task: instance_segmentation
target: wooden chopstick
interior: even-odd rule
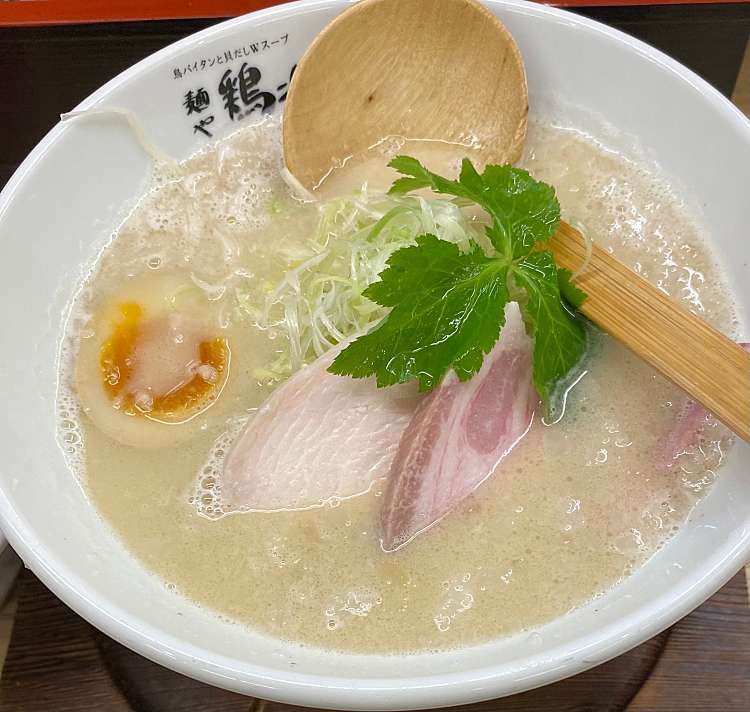
[[[743,439],[750,442],[750,355],[743,348],[685,309],[600,247],[594,244],[589,264],[573,282],[589,295],[579,310],[588,318],[647,362],[685,391]],[[578,231],[563,222],[549,245],[555,256],[557,264],[574,272],[583,264],[586,254],[585,240]]]

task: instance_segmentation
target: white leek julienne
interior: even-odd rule
[[[483,241],[470,218],[454,203],[444,200],[429,200],[419,197],[371,195],[364,189],[357,195],[320,203],[318,228],[283,278],[268,296],[260,322],[263,327],[276,329],[286,337],[287,348],[270,370],[278,377],[287,376],[326,352],[346,337],[367,331],[386,315],[387,310],[362,296],[362,292],[385,269],[388,258],[397,250],[413,244],[419,234],[430,233],[465,248],[472,240]]]

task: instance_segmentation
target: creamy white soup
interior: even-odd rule
[[[590,329],[588,350],[560,417],[546,419],[538,408],[525,435],[485,481],[436,523],[394,552],[381,547],[380,516],[386,480],[380,476],[353,497],[345,482],[360,482],[376,456],[337,430],[338,399],[312,419],[310,437],[265,429],[262,474],[259,458],[244,462],[245,476],[262,478],[250,494],[223,481],[227,461],[244,428],[262,416],[263,403],[335,342],[324,321],[333,318],[345,338],[367,322],[367,301],[355,295],[362,275],[375,276],[386,260],[363,236],[389,207],[378,195],[396,174],[382,170],[390,156],[413,149],[397,139],[384,140],[362,161],[351,161],[322,185],[321,200],[305,203],[283,179],[279,123],[271,120],[243,129],[176,166],[159,167],[148,190],[97,259],[75,301],[65,337],[58,410],[62,442],[93,506],[134,556],[170,590],[238,624],[299,643],[358,653],[427,651],[470,645],[538,626],[609,591],[671,538],[713,482],[730,441],[727,431],[708,417],[683,452],[663,453],[686,408],[686,396],[606,335]],[[564,218],[688,308],[731,335],[734,326],[732,304],[697,217],[662,177],[574,129],[532,124],[521,165],[556,188]],[[315,502],[285,468],[312,467],[325,456],[321,478],[336,476],[343,489]],[[407,383],[389,402],[383,428],[409,418],[420,396]],[[431,216],[446,236],[464,219],[470,230],[476,216],[459,217],[433,200]],[[455,152],[431,149],[426,161],[434,171],[456,172]],[[339,303],[314,314],[305,312],[312,299],[332,294],[335,281]],[[313,398],[302,388],[287,400],[304,415]],[[287,501],[274,488],[287,481],[294,496]],[[294,442],[309,442],[313,454],[296,451]],[[388,239],[399,240],[408,226],[391,229]],[[355,222],[361,230],[356,243],[349,242]],[[376,389],[371,381],[356,381],[356,388]]]

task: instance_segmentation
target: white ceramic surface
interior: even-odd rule
[[[454,652],[410,657],[348,656],[297,647],[220,622],[170,592],[132,560],[95,515],[65,465],[54,434],[55,358],[65,307],[83,270],[144,184],[149,165],[123,123],[109,118],[56,126],[24,162],[0,196],[0,393],[5,406],[0,413],[0,512],[8,538],[34,572],[71,607],[113,637],[155,661],[196,678],[237,691],[302,705],[359,709],[408,709],[483,700],[545,684],[602,662],[643,641],[680,618],[720,587],[750,556],[750,447],[738,443],[714,488],[676,539],[626,582],[611,593],[538,631]],[[563,121],[596,120],[620,129],[609,138],[635,137],[701,208],[743,309],[750,305],[747,187],[750,183],[750,124],[723,98],[694,74],[642,43],[583,18],[535,4],[506,0],[488,3],[515,35],[527,63],[532,112],[551,107]],[[208,140],[193,128],[199,116],[187,116],[183,103],[185,92],[203,87],[210,92],[211,131],[219,134],[233,127],[217,90],[226,71],[236,73],[247,60],[263,72],[259,87],[276,94],[309,41],[347,3],[326,0],[286,5],[224,23],[171,46],[124,72],[81,105],[124,106],[137,112],[150,138],[175,156],[184,157]],[[567,97],[581,109],[566,108],[556,97]]]

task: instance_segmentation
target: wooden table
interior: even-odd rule
[[[213,688],[152,664],[98,632],[55,598],[30,572],[25,572],[20,581],[18,612],[0,688],[0,711],[5,712],[262,712],[288,712],[296,708],[247,698]],[[506,699],[458,708],[466,712],[742,712],[750,710],[750,604],[745,576],[741,572],[709,601],[667,631],[619,658],[560,683]]]

